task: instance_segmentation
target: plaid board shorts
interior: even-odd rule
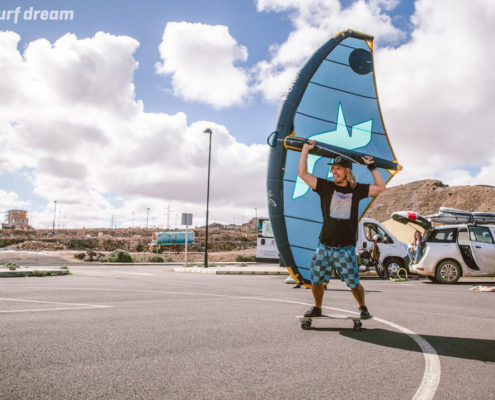
[[[337,247],[329,247],[319,243],[312,260],[310,270],[310,280],[313,285],[317,285],[330,282],[332,271],[334,267],[340,275],[342,281],[344,281],[348,287],[355,288],[359,283],[359,271],[356,258],[355,250],[355,246]]]

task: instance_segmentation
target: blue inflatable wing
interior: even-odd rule
[[[342,154],[354,161],[353,171],[359,183],[373,183],[372,175],[365,166],[358,163],[361,155],[365,154],[380,159],[379,170],[386,183],[401,169],[394,154],[383,123],[376,89],[373,59],[373,37],[347,29],[336,35],[315,52],[294,78],[282,101],[275,130],[267,140],[271,147],[268,164],[267,183],[269,214],[277,246],[284,263],[295,280],[310,285],[309,269],[322,226],[322,219],[319,196],[315,193],[299,178],[297,173],[301,144],[305,139],[316,140],[321,150],[308,155],[308,171],[319,177],[333,180],[328,163],[333,154]],[[374,199],[366,198],[361,201],[359,207],[359,218],[361,218]]]

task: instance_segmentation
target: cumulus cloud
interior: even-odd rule
[[[0,189],[0,202],[1,206],[0,211],[4,212],[10,209],[15,209],[29,206],[29,202],[23,201],[19,199],[19,195],[12,191],[8,192],[4,190]]]
[[[493,44],[495,8],[492,3],[480,0],[475,0],[468,3],[458,0],[452,1],[420,0],[415,3],[416,11],[412,18],[414,28],[409,42],[397,48],[380,48],[375,55],[378,87],[386,124],[399,160],[405,167],[404,173],[399,174],[394,183],[436,177],[452,185],[463,184],[495,183],[484,171],[495,169],[495,164],[492,157],[495,143],[492,126],[495,115],[493,105],[495,101],[495,78],[491,65],[495,57],[495,48]],[[487,167],[473,175],[469,171],[483,166]]]
[[[163,63],[156,63],[156,73],[164,75],[170,75],[174,94],[186,100],[203,102],[217,108],[222,108],[242,103],[249,96],[248,73],[236,65],[247,60],[248,54],[247,48],[239,44],[230,34],[227,26],[212,26],[199,23],[178,22],[171,22],[166,25],[159,49]]]
[[[57,210],[68,216],[67,225],[101,226],[109,222],[112,214],[116,212],[115,197],[120,196],[124,201],[119,207],[123,221],[129,222],[130,215],[135,211],[137,221],[142,221],[143,209],[152,208],[162,219],[166,205],[170,204],[177,212],[182,212],[184,204],[198,213],[197,223],[204,221],[203,211],[205,206],[208,153],[208,136],[202,133],[207,126],[213,130],[210,206],[212,215],[228,212],[238,215],[251,208],[264,206],[264,180],[267,151],[267,145],[245,145],[236,141],[225,127],[209,121],[188,122],[186,114],[145,113],[142,103],[134,98],[133,72],[138,65],[133,56],[138,44],[133,38],[97,33],[93,38],[80,40],[75,35],[66,35],[52,44],[42,38],[29,44],[22,55],[16,50],[20,36],[11,32],[0,32],[0,72],[6,72],[17,84],[10,86],[2,79],[4,95],[14,101],[0,101],[0,168],[12,174],[27,166],[30,172],[27,178],[33,185],[33,193],[47,200],[46,209],[31,214],[42,227],[49,225],[53,218],[53,201],[57,199]]]
[[[347,29],[351,29],[372,34],[375,38],[375,43],[396,43],[406,35],[401,30],[393,26],[391,18],[383,11],[392,9],[398,3],[393,0],[379,0],[367,2],[361,0],[354,2],[345,9],[338,0],[256,0],[257,10],[263,12],[273,11],[278,12],[289,11],[290,18],[294,27],[287,40],[281,45],[273,45],[271,49],[272,56],[270,60],[262,61],[256,65],[253,72],[256,82],[253,89],[260,93],[266,101],[275,103],[280,101],[294,75],[308,57],[320,46],[336,33]]]

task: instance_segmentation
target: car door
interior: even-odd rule
[[[380,251],[380,259],[382,260],[386,257],[390,255],[391,251],[390,245],[394,243],[389,237],[384,230],[379,227],[376,223],[368,222],[364,222],[363,225],[365,240],[367,242],[367,246],[362,247],[370,249],[373,245],[373,237],[377,234],[383,238],[384,240],[386,236],[389,240],[387,243],[383,242],[378,244]]]
[[[474,254],[479,268],[482,273],[495,274],[495,243],[492,234],[488,228],[484,226],[469,226],[469,237]]]

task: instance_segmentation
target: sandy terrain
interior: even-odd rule
[[[37,252],[8,250],[6,251],[0,251],[0,265],[4,265],[10,262],[23,266],[51,266],[49,265],[57,266],[76,263],[83,263],[83,261],[75,258],[73,254],[81,253],[81,251],[35,251]],[[242,255],[247,256],[256,254],[256,248],[250,249],[227,252],[208,252],[208,258],[210,262],[227,262],[234,261],[236,255]],[[160,255],[166,260],[169,259],[175,262],[184,262],[184,253],[177,254],[171,253],[164,253]],[[192,253],[188,252],[188,262],[202,262],[204,259],[204,253]],[[151,253],[129,253],[139,261],[142,257],[142,262],[146,262]],[[110,252],[102,252],[106,255]]]

